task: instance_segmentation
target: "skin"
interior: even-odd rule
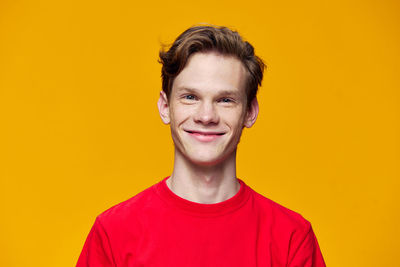
[[[167,181],[167,185],[174,193],[183,198],[194,202],[208,204],[221,202],[230,198],[236,194],[240,187],[236,177],[236,150],[244,127],[250,128],[256,121],[259,109],[257,99],[253,99],[249,108],[247,108],[247,98],[245,92],[245,80],[247,73],[245,68],[239,60],[231,56],[222,55],[215,52],[195,53],[189,59],[185,67],[175,79],[169,99],[162,90],[158,102],[158,107],[162,121],[170,126],[175,148],[174,156],[175,156],[173,173]]]

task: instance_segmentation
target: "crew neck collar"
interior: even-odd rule
[[[240,188],[236,194],[230,198],[224,201],[216,203],[210,204],[206,204],[190,201],[181,197],[176,194],[170,189],[166,183],[166,180],[170,177],[168,176],[162,180],[154,186],[157,194],[169,205],[182,210],[185,212],[195,216],[206,217],[210,217],[223,215],[234,211],[239,208],[245,203],[248,198],[250,194],[249,188],[241,179],[237,178],[240,184]]]

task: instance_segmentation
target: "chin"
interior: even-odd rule
[[[202,166],[213,166],[217,165],[225,160],[226,157],[220,156],[205,155],[197,154],[197,155],[193,157],[189,157],[190,161],[197,165]]]

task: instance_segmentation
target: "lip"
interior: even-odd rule
[[[201,142],[210,142],[214,141],[218,139],[226,133],[224,132],[206,131],[205,131],[186,130],[184,131],[197,140]]]

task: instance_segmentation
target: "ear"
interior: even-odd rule
[[[170,123],[169,110],[168,99],[164,91],[161,91],[160,94],[157,104],[159,111],[160,116],[164,124],[168,124]]]
[[[254,97],[247,111],[246,116],[244,123],[244,126],[248,128],[252,127],[254,123],[255,123],[258,116],[259,110],[259,105],[256,97]]]

